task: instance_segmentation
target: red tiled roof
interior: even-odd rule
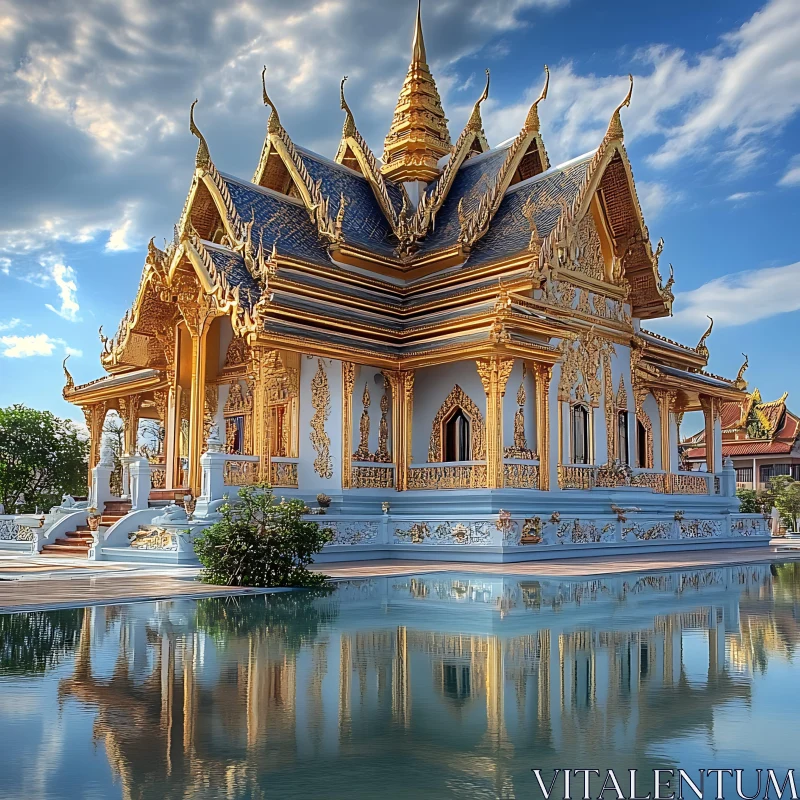
[[[723,441],[722,446],[723,457],[774,454],[783,454],[791,452],[800,431],[800,420],[791,413],[787,413],[779,435],[773,440],[757,440]],[[686,453],[686,457],[690,459],[701,459],[705,457],[705,449],[704,445],[689,449]]]
[[[725,402],[721,405],[720,412],[721,425],[723,430],[733,428],[737,426],[740,420],[742,413],[742,405],[738,402]]]

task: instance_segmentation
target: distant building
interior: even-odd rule
[[[759,390],[755,389],[740,402],[724,402],[720,410],[722,430],[722,456],[733,460],[736,472],[737,488],[752,488],[758,490],[766,488],[772,477],[779,475],[790,475],[795,479],[800,479],[800,418],[787,409],[786,402],[788,393],[773,401],[763,403]],[[699,469],[706,459],[704,430],[686,440],[685,460],[694,469]]]

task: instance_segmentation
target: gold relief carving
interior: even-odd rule
[[[379,423],[378,446],[375,455],[375,460],[379,462],[387,462],[391,461],[391,456],[388,449],[388,434],[389,430],[388,423],[389,401],[389,383],[384,376],[384,390],[381,397],[380,404],[381,417]]]
[[[342,484],[343,488],[350,488],[352,477],[351,459],[352,445],[352,398],[355,382],[355,363],[342,361],[342,384],[343,388],[342,401]]]
[[[219,391],[218,386],[212,384],[205,387],[204,419],[203,430],[203,444],[207,441],[218,410],[219,398]]]
[[[353,453],[353,460],[367,461],[370,460],[369,442],[370,420],[369,410],[371,403],[371,399],[367,383],[365,381],[364,390],[362,396],[362,402],[363,408],[359,424],[360,438],[358,449]]]
[[[634,400],[637,420],[641,423],[646,433],[646,451],[647,463],[639,466],[652,469],[654,464],[654,452],[653,429],[652,422],[649,415],[644,409],[644,404],[648,391],[645,387],[634,386]]]
[[[138,427],[141,404],[142,399],[140,393],[118,398],[119,409],[119,413],[124,425],[124,454],[129,455],[133,455],[136,451],[138,435]]]
[[[577,306],[575,310],[580,313],[591,315],[594,310],[590,304],[589,293],[587,289],[581,289],[579,293],[579,297]]]
[[[253,400],[252,394],[245,389],[243,390],[241,383],[237,381],[231,385],[226,403],[224,407],[224,414],[234,416],[247,414],[251,413]]]
[[[606,426],[607,450],[607,462],[610,463],[616,459],[616,437],[617,431],[612,372],[612,367],[611,358],[607,352],[602,356],[603,368],[604,394],[604,410]]]
[[[539,489],[539,477],[540,473],[539,466],[534,464],[503,464],[504,487],[513,488],[518,488]]]
[[[227,350],[223,370],[246,365],[249,360],[248,348],[244,337],[234,336]]]
[[[180,392],[180,409],[181,419],[188,420],[190,415],[190,399],[188,391],[185,390]]]
[[[590,277],[600,280],[605,280],[605,261],[603,256],[600,238],[595,226],[591,213],[587,212],[578,224],[574,234],[573,249],[573,258],[579,270]]]
[[[680,494],[703,495],[708,494],[708,481],[705,476],[697,475],[698,476],[672,473],[668,475],[669,483],[669,492],[676,494]]]
[[[486,434],[487,486],[491,488],[501,488],[503,479],[502,466],[503,441],[502,420],[502,400],[508,379],[515,360],[494,356],[476,360],[477,370],[486,394],[487,414]]]
[[[325,423],[329,417],[331,409],[329,385],[322,358],[318,358],[318,368],[311,382],[311,400],[314,411],[311,421],[311,429],[310,440],[317,455],[313,464],[315,472],[322,478],[329,479],[333,477],[333,470],[330,452],[330,439],[325,431]]]
[[[390,466],[366,466],[354,465],[352,468],[352,488],[392,488],[394,484],[394,468]]]
[[[630,486],[646,487],[652,489],[656,493],[664,493],[668,492],[667,479],[667,473],[659,472],[645,472],[632,475],[630,482]]]
[[[627,410],[628,405],[627,396],[623,375],[621,373],[615,402],[617,410],[621,411],[623,410]]]
[[[129,534],[129,546],[135,549],[169,551],[174,551],[178,549],[177,532],[161,528],[142,528]]]
[[[525,380],[527,373],[527,367],[523,362],[523,375],[517,393],[516,400],[518,407],[514,417],[514,425],[513,429],[514,441],[514,446],[504,448],[504,457],[533,460],[537,458],[536,454],[528,447],[525,429],[525,421],[524,408],[527,401],[525,386]]]
[[[485,465],[460,465],[458,466],[426,467],[412,468],[408,470],[408,489],[447,489],[482,488],[486,487],[487,473]]]
[[[236,461],[226,461],[224,468],[224,485],[229,486],[237,486],[252,485],[258,482],[259,478],[259,461]]]
[[[298,465],[295,463],[290,463],[272,460],[270,467],[270,485],[277,488],[298,488]]]
[[[459,386],[455,385],[439,409],[433,421],[429,443],[428,462],[444,462],[443,439],[443,427],[446,420],[459,407],[470,418],[471,444],[471,459],[478,461],[486,459],[485,426],[484,418],[479,408]]]
[[[525,519],[522,529],[519,543],[522,545],[528,545],[539,544],[542,540],[542,534],[543,522],[539,516],[531,518]]]
[[[559,348],[562,354],[562,366],[558,392],[558,401],[569,402],[573,399],[582,400],[588,395],[594,408],[598,406],[601,392],[601,382],[598,376],[601,356],[609,357],[616,353],[614,345],[591,330],[583,332],[575,338],[563,339]]]
[[[579,467],[560,464],[558,470],[559,487],[562,489],[589,489],[594,487],[597,483],[596,476],[596,470],[591,467]]]
[[[413,395],[414,371],[388,371],[383,373],[384,377],[388,382],[392,392],[392,447],[394,455],[395,471],[395,487],[399,492],[408,489],[407,472],[411,457],[411,433],[413,413]]]

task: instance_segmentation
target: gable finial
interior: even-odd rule
[[[620,112],[623,107],[629,107],[632,99],[633,83],[633,76],[629,73],[629,88],[625,98],[615,109],[611,117],[607,131],[603,141],[606,142],[617,140],[622,141],[624,138],[624,132],[621,121]]]
[[[66,379],[66,384],[65,389],[73,389],[75,386],[74,380],[68,369],[66,365],[69,358],[71,354],[67,354],[63,360],[62,364],[62,368]]]
[[[478,131],[482,131],[483,127],[480,111],[480,106],[488,97],[490,82],[490,73],[489,68],[485,69],[486,79],[485,87],[481,95],[476,102],[473,108],[467,127],[472,130]]]
[[[742,353],[744,360],[735,379],[734,384],[736,388],[743,390],[747,388],[747,382],[744,378],[744,374],[749,365],[749,360],[747,354]]]
[[[706,315],[710,322],[708,327],[701,337],[695,349],[698,353],[707,359],[709,356],[709,351],[706,342],[713,329],[714,322],[713,317]]]
[[[538,112],[538,106],[540,102],[546,99],[548,91],[550,78],[550,74],[548,66],[544,64],[545,76],[545,82],[541,92],[537,99],[532,104],[528,112],[524,126],[527,131],[535,132],[539,130],[540,126],[540,122]]]
[[[265,64],[262,69],[261,77],[262,83],[262,95],[264,105],[270,107],[270,115],[268,119],[268,130],[270,133],[274,133],[278,132],[281,126],[277,109],[274,103],[269,96],[266,89],[265,76],[267,68]]]
[[[340,85],[340,104],[341,108],[346,114],[342,136],[346,137],[354,135],[356,128],[353,114],[345,98],[344,89],[344,85],[348,78],[346,74],[342,79]]]
[[[195,99],[190,108],[190,132],[199,139],[198,148],[195,161],[196,167],[200,168],[207,169],[211,162],[209,149],[205,138],[196,125],[194,118],[194,109],[199,100]]]

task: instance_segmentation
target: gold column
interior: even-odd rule
[[[259,456],[259,481],[267,481],[271,480],[271,431],[269,401],[269,389],[268,385],[270,369],[270,361],[274,359],[274,351],[268,348],[253,345],[250,378],[253,384],[253,406],[252,415],[253,437],[252,447],[254,455]]]
[[[670,473],[675,465],[671,465],[670,424],[670,418],[677,396],[676,392],[664,389],[657,389],[652,390],[658,405],[659,411],[661,446],[661,469],[667,473]]]
[[[715,398],[704,395],[700,395],[699,398],[701,407],[704,414],[704,431],[706,451],[706,456],[707,472],[714,473],[715,454],[714,433],[715,403]]]
[[[141,395],[136,394],[118,398],[120,418],[121,416],[124,426],[124,434],[123,445],[124,455],[135,455],[138,434],[138,429],[139,413],[141,405]]]
[[[390,385],[392,392],[392,449],[395,467],[395,487],[397,491],[405,491],[408,487],[408,465],[411,460],[411,444],[413,409],[413,397],[414,371],[388,371],[383,373]]]
[[[537,443],[537,454],[539,458],[539,489],[545,491],[550,490],[550,426],[549,397],[550,383],[552,376],[552,365],[540,363],[534,364],[536,380],[536,421]]]
[[[351,362],[342,361],[342,368],[342,485],[343,489],[351,488],[352,482],[352,397],[355,380],[355,365]]]
[[[486,394],[487,474],[487,488],[503,488],[503,443],[502,402],[508,378],[514,363],[514,359],[505,359],[498,356],[490,356],[489,358],[476,360],[477,369]]]
[[[195,495],[199,495],[201,490],[200,483],[200,457],[204,448],[203,435],[204,429],[205,405],[206,355],[208,327],[203,323],[196,330],[191,330],[192,352],[192,367],[190,401],[189,443],[189,476],[188,483]]]
[[[92,471],[99,461],[102,437],[102,429],[105,418],[106,410],[106,403],[102,402],[89,406],[82,406],[90,439],[90,450],[88,462],[88,484],[90,488],[92,484]]]

